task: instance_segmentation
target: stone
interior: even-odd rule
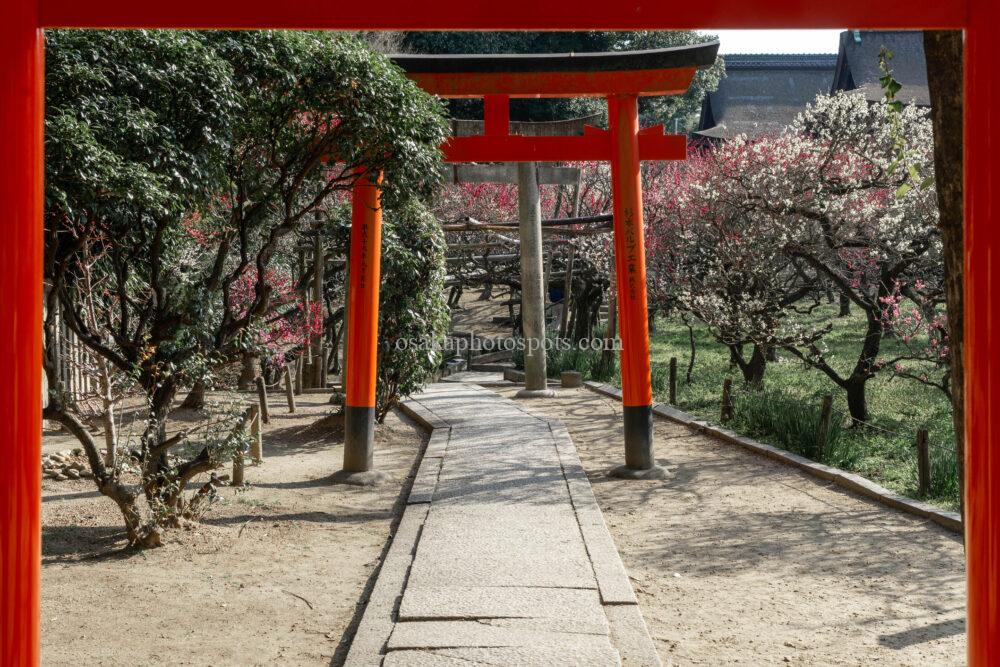
[[[464,621],[422,621],[397,623],[388,642],[388,650],[423,648],[478,647],[514,647],[541,646],[552,647],[570,645],[574,647],[590,646],[602,649],[610,646],[607,630],[594,633],[562,632],[548,628],[534,619],[483,619]]]
[[[515,397],[521,399],[555,398],[556,392],[550,389],[522,389],[516,393]]]
[[[504,380],[516,383],[523,383],[525,375],[523,371],[511,368],[503,370],[503,378]]]
[[[421,589],[408,586],[400,606],[399,620],[436,619],[518,618],[561,622],[562,630],[592,633],[599,631],[607,633],[608,621],[601,607],[597,591],[588,589],[492,587],[471,588],[451,586]]]
[[[75,469],[70,469],[64,474],[70,479],[80,479],[80,472]]]
[[[612,642],[621,654],[622,664],[626,667],[661,667],[662,663],[651,638],[638,605],[606,605],[605,609],[610,625]]]
[[[57,473],[53,475],[52,474],[52,479],[56,481],[63,481],[67,479],[67,477],[61,473]]]
[[[375,470],[359,472],[352,472],[340,470],[329,478],[332,483],[337,484],[343,484],[351,486],[370,487],[380,486],[391,478],[389,474],[383,471]]]
[[[659,480],[664,479],[668,476],[666,470],[660,466],[655,465],[649,468],[643,469],[633,468],[626,465],[619,465],[608,472],[609,476],[615,478],[629,480]]]
[[[87,469],[84,469],[79,472],[81,478],[92,478],[93,474],[91,470]]]
[[[390,651],[382,664],[386,667],[424,667],[480,665],[494,667],[552,667],[558,665],[572,665],[576,667],[608,667],[622,664],[618,653],[609,643],[606,647],[570,646],[548,647],[544,646],[477,648],[454,648],[431,650]]]
[[[583,386],[583,377],[581,373],[577,371],[563,371],[560,376],[562,388],[578,388]]]
[[[396,603],[405,586],[407,570],[410,566],[421,528],[427,515],[429,505],[413,505],[406,508],[381,566],[345,661],[345,667],[364,667],[381,664],[381,652],[393,629]]]

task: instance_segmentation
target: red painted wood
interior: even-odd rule
[[[624,406],[648,406],[652,404],[644,239],[644,224],[640,170],[640,141],[637,96],[608,97],[609,128],[614,148],[611,162],[614,223],[614,239],[619,323],[622,348],[620,355],[623,402]]]
[[[966,523],[968,664],[977,667],[996,665],[1000,659],[1000,415],[1000,346],[997,342],[1000,331],[1000,170],[996,169],[1000,145],[1000,83],[996,77],[1000,67],[995,31],[1000,24],[1000,10],[995,0],[974,0],[971,4],[972,27],[966,33],[965,189],[965,290],[966,448],[965,519]]]
[[[515,0],[499,3],[482,0],[442,0],[432,4],[385,0],[375,11],[369,5],[312,0],[284,3],[267,0],[174,0],[162,3],[138,3],[133,0],[40,0],[37,16],[42,27],[139,27],[488,30],[519,29],[830,28],[960,28],[970,25],[967,59],[967,254],[967,536],[969,596],[969,663],[989,666],[999,654],[1000,524],[1000,420],[993,416],[1000,384],[1000,356],[996,351],[997,304],[1000,299],[1000,237],[997,195],[1000,179],[995,163],[998,129],[997,52],[990,42],[1000,21],[995,0],[958,0],[934,2],[847,0],[830,4],[806,0],[716,0],[706,3],[669,3],[658,0],[631,0],[613,5],[593,0],[565,3]],[[0,385],[0,447],[5,447],[0,480],[0,652],[4,664],[37,664],[39,539],[38,510],[39,387],[41,275],[41,43],[35,27],[35,0],[6,2],[0,14],[0,201],[5,202],[4,239],[0,254],[0,349],[9,381]]]
[[[39,658],[39,624],[41,421],[42,231],[43,124],[43,37],[36,24],[34,1],[5,3],[0,13],[0,189],[2,242],[0,246],[0,364],[4,377],[0,385],[0,665],[37,665]]]
[[[436,0],[432,3],[403,0],[385,0],[377,5],[316,0],[277,1],[273,0],[171,0],[167,2],[137,2],[131,0],[41,0],[40,18],[43,27],[280,28],[365,30],[617,30],[731,28],[881,28],[892,29],[932,27],[959,28],[966,24],[966,1],[914,2],[910,0],[841,0],[837,2],[819,2],[815,0],[713,0],[709,2],[666,2],[662,0],[627,0],[610,4],[602,0],[579,0],[573,3],[535,0]]]
[[[603,130],[595,133],[589,132],[582,136],[559,136],[533,137],[513,135],[505,136],[482,135],[463,137],[452,137],[441,147],[446,162],[494,162],[561,161],[612,161],[614,154],[612,140],[609,134]],[[638,135],[638,148],[641,160],[683,160],[686,156],[686,137],[682,135],[651,135]]]
[[[503,95],[488,95],[484,97],[484,134],[489,135],[505,136],[509,135],[510,127],[510,97]]]
[[[355,184],[352,193],[352,220],[350,258],[350,285],[348,309],[348,338],[346,404],[352,407],[374,407],[376,391],[381,242],[382,213],[379,187],[366,176],[361,176]],[[381,173],[376,182],[381,183]]]
[[[411,73],[407,76],[428,92],[446,98],[477,98],[486,95],[505,95],[515,98],[603,97],[612,94],[670,95],[687,92],[696,70],[692,68],[674,68],[670,69],[626,71],[499,73]]]

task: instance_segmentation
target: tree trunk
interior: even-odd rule
[[[961,31],[924,31],[924,46],[926,57],[934,136],[935,177],[945,271],[946,301],[951,352],[951,390],[959,487],[960,509],[964,518],[964,373],[963,364],[964,334],[963,237],[964,212],[963,207],[963,39]]]
[[[688,330],[689,336],[689,344],[690,350],[689,361],[686,374],[686,383],[691,384],[696,356],[696,344],[693,326],[685,319],[685,324]]]
[[[206,386],[203,381],[196,381],[192,388],[180,406],[185,409],[200,410],[205,406]]]
[[[50,405],[44,409],[42,418],[58,422],[79,441],[87,457],[95,483],[99,492],[114,501],[121,511],[129,544],[133,546],[148,548],[162,546],[160,530],[153,524],[143,521],[142,515],[137,504],[137,495],[118,481],[113,470],[109,472],[98,451],[96,444],[86,427],[75,416],[58,406]]]
[[[850,307],[851,303],[849,298],[844,294],[840,294],[839,299],[839,310],[838,317],[846,317],[850,315]]]
[[[254,355],[247,353],[242,356],[242,366],[240,375],[238,381],[238,389],[243,390],[248,390],[253,388],[253,384],[257,374],[258,358]]]
[[[761,345],[754,344],[749,362],[744,358],[742,345],[730,345],[731,361],[739,368],[742,374],[745,384],[751,387],[758,387],[762,384],[766,369],[767,363],[767,359]]]
[[[863,377],[853,376],[847,380],[844,386],[847,394],[849,413],[854,423],[859,424],[864,424],[868,422],[869,416],[867,404],[866,391],[867,379]]]

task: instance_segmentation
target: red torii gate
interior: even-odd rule
[[[622,345],[621,358],[625,446],[625,464],[614,469],[611,474],[632,479],[663,476],[652,454],[652,405],[640,160],[683,160],[686,155],[686,136],[664,134],[663,125],[639,129],[638,97],[686,93],[697,69],[713,65],[720,44],[711,43],[654,50],[613,53],[502,55],[405,55],[392,58],[421,88],[439,97],[484,99],[484,134],[451,137],[442,148],[446,162],[519,162],[600,161],[611,162],[618,307]],[[381,217],[376,189],[369,178],[361,177],[354,191],[352,226],[345,429],[344,469],[336,476],[342,481],[363,484],[379,480],[373,458]],[[584,136],[523,136],[510,134],[510,98],[605,97],[608,103],[609,130],[586,126]]]
[[[995,413],[1000,400],[1000,360],[996,342],[1000,311],[1000,176],[996,158],[1000,145],[1000,53],[995,43],[1000,7],[996,0],[945,0],[917,3],[905,0],[818,2],[814,0],[710,0],[706,2],[670,3],[657,0],[542,2],[535,0],[438,0],[433,3],[385,0],[377,5],[308,0],[287,4],[270,0],[176,0],[160,3],[142,3],[131,0],[10,0],[0,7],[0,201],[5,204],[0,249],[0,363],[9,380],[0,384],[0,600],[0,665],[33,665],[39,660],[40,482],[43,156],[44,28],[196,28],[378,30],[614,30],[757,28],[959,29],[965,33],[965,132],[966,447],[965,454],[968,660],[977,667],[993,664],[1000,653],[1000,451],[1000,420]]]

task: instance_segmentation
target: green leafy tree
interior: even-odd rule
[[[444,292],[446,242],[440,224],[421,202],[415,198],[386,209],[383,236],[382,281],[380,292],[378,380],[376,393],[377,417],[380,423],[400,399],[419,389],[440,366],[441,352],[439,347],[447,331],[450,315]]]
[[[217,456],[235,443],[206,442],[199,452],[188,438],[167,438],[164,422],[178,381],[199,366],[194,341],[199,325],[199,290],[191,248],[181,229],[180,221],[222,183],[222,158],[228,148],[228,126],[238,105],[229,66],[193,32],[72,32],[54,31],[47,34],[46,199],[46,368],[50,389],[45,418],[59,421],[79,438],[86,451],[98,489],[121,507],[130,543],[150,546],[160,544],[160,520],[185,512],[183,490],[191,478],[216,466]],[[83,343],[138,387],[148,404],[148,421],[133,458],[107,468],[87,431],[69,409],[55,370],[54,319],[58,311]],[[138,461],[139,486],[124,482],[132,461]],[[138,500],[145,497],[145,515]]]
[[[231,418],[194,436],[167,433],[167,417],[180,387],[210,380],[215,369],[270,307],[269,265],[294,243],[295,234],[328,197],[351,186],[358,164],[385,171],[389,204],[432,186],[444,129],[439,103],[412,85],[391,63],[348,36],[304,33],[82,32],[53,32],[48,34],[46,272],[46,366],[50,390],[46,418],[62,422],[84,444],[98,488],[120,505],[131,544],[153,547],[161,542],[161,527],[198,516],[213,491],[211,482],[188,499],[184,487],[199,475],[211,472],[246,442]],[[55,370],[55,320],[57,311],[83,343],[131,384],[147,404],[143,431],[136,441],[118,443],[130,453],[111,467],[101,460],[91,436],[69,406]],[[232,286],[249,273],[259,277],[249,303],[233,304]]]
[[[441,104],[409,81],[399,69],[354,37],[345,34],[278,32],[221,32],[206,37],[221,56],[232,65],[242,110],[233,126],[233,140],[225,163],[226,185],[202,222],[202,233],[210,233],[217,243],[214,258],[203,278],[211,295],[212,312],[207,314],[213,330],[205,346],[221,364],[257,351],[252,329],[271,313],[273,289],[268,279],[271,263],[284,262],[289,269],[294,261],[294,245],[332,198],[349,190],[362,166],[385,172],[385,201],[409,197],[411,192],[426,192],[433,184],[439,160],[438,146],[446,137]],[[233,286],[250,273],[256,277],[249,304],[233,298]],[[192,408],[202,405],[204,383],[198,384],[185,404]]]

